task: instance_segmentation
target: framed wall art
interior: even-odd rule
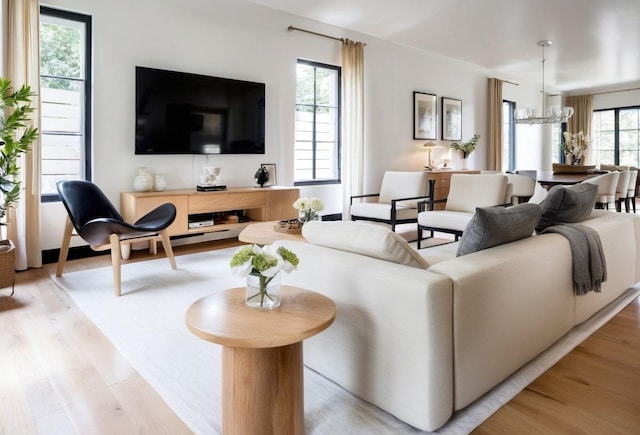
[[[457,99],[442,97],[441,107],[442,112],[441,119],[442,120],[441,131],[442,140],[455,140],[457,141],[462,139],[461,127],[462,105],[462,101]]]
[[[414,109],[414,128],[413,139],[437,139],[437,99],[436,95],[418,92],[414,92],[414,99],[413,103]]]

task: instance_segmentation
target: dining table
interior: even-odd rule
[[[577,184],[591,178],[601,175],[599,172],[571,173],[556,173],[552,171],[539,171],[537,174],[536,179],[542,186],[548,189],[556,185],[572,185]]]

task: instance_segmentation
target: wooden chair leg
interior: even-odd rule
[[[162,242],[163,248],[170,262],[172,269],[174,270],[177,268],[169,236],[167,230],[164,230],[158,233],[160,237]],[[154,240],[153,243],[157,243]]]
[[[112,265],[113,269],[114,284],[115,296],[121,296],[121,255],[119,235],[115,234],[111,234],[110,239]]]
[[[71,239],[73,231],[73,225],[68,215],[67,217],[60,250],[59,255],[58,263],[56,271],[56,277],[61,277],[63,273],[64,268],[68,254]]]

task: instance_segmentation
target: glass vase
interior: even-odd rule
[[[280,305],[281,298],[280,289],[280,275],[279,273],[270,278],[257,273],[247,275],[247,280],[245,302],[251,308],[263,310],[272,310],[276,308]]]
[[[299,214],[298,220],[303,224],[309,221],[316,221],[320,220],[320,215],[317,211],[313,210],[307,210],[305,211],[300,211]]]

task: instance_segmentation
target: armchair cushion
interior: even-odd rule
[[[596,185],[589,183],[581,183],[568,187],[559,185],[552,187],[542,205],[542,213],[535,229],[538,234],[549,226],[559,223],[574,223],[579,222],[589,217],[595,206],[598,189]]]
[[[349,252],[355,253],[417,268],[426,269],[430,264],[412,248],[405,239],[385,226],[367,223],[347,221],[329,221],[323,222],[314,221],[303,224],[302,235],[309,243]]]
[[[508,193],[508,182],[507,177],[503,174],[452,174],[451,178],[450,189],[445,207],[445,210],[456,211],[460,211],[473,213],[476,207],[486,207],[505,204]]]
[[[390,204],[392,199],[425,197],[427,194],[427,177],[424,171],[386,171],[383,177],[378,202],[383,203]],[[418,207],[414,204],[418,201],[413,201],[412,207]]]
[[[457,256],[465,255],[470,253],[529,237],[534,233],[534,228],[541,214],[541,206],[527,202],[510,207],[478,207],[473,217],[464,231],[457,250]]]
[[[389,204],[375,203],[368,203],[364,202],[362,203],[356,203],[351,206],[351,214],[355,216],[363,216],[383,220],[391,220],[391,208]],[[401,204],[396,204],[396,220],[411,219],[416,219],[418,213],[417,208],[408,207]]]

